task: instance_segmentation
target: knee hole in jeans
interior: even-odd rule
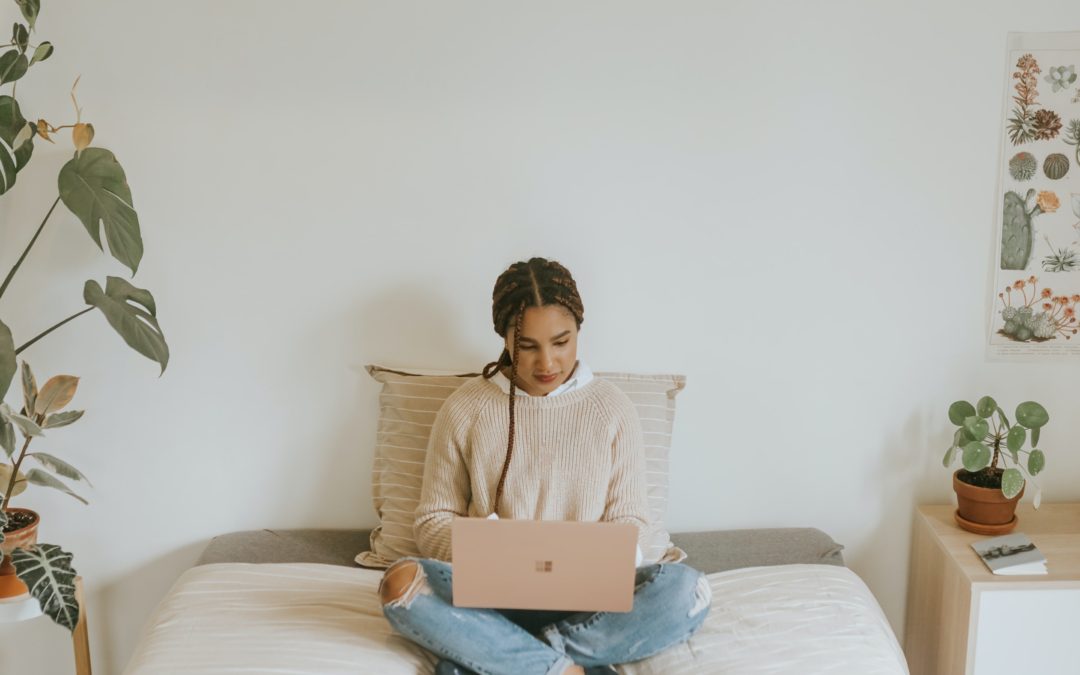
[[[379,593],[382,604],[387,607],[409,607],[417,594],[427,590],[426,577],[423,567],[417,562],[413,560],[403,560],[395,563],[386,570],[379,586]]]

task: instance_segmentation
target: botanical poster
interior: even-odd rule
[[[989,334],[990,358],[1019,359],[1058,356],[1080,356],[1080,322],[1075,315],[1080,307],[1080,32],[1067,33],[1009,34],[1007,56],[1007,93],[1002,124],[998,202],[995,211],[997,251],[994,265]]]

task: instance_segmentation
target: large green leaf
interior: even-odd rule
[[[61,200],[79,218],[96,244],[101,248],[100,228],[103,223],[110,253],[135,274],[144,251],[138,219],[124,171],[112,153],[104,148],[86,148],[63,166],[59,175],[58,183]]]
[[[35,28],[36,19],[40,10],[40,0],[14,0],[19,7],[23,16],[27,21],[31,30]]]
[[[0,319],[0,401],[2,401],[6,395],[17,369],[17,365],[15,357],[15,348],[12,335],[8,327]]]
[[[12,49],[0,55],[0,85],[16,81],[26,74],[29,64],[27,57],[17,49]]]
[[[1009,450],[1013,452],[1014,454],[1022,448],[1027,436],[1026,437],[1027,432],[1025,428],[1019,425],[1018,425],[1009,429],[1006,439],[1006,444]]]
[[[964,428],[968,433],[970,437],[976,440],[981,440],[985,438],[989,432],[989,426],[986,420],[982,419],[977,416],[970,416],[965,419],[963,424]]]
[[[968,401],[957,401],[950,405],[948,413],[949,419],[953,424],[958,426],[963,425],[966,418],[972,416],[976,415],[976,410]]]
[[[58,624],[72,631],[78,623],[80,610],[75,594],[75,583],[76,572],[71,565],[73,555],[55,545],[42,543],[33,547],[16,549],[12,555],[12,561],[16,569],[16,575],[29,589],[30,594],[37,599],[43,612]]]
[[[162,374],[168,364],[169,350],[156,318],[156,306],[152,295],[149,291],[137,288],[123,279],[116,277],[108,277],[104,292],[96,281],[88,280],[84,287],[84,298],[87,303],[100,309],[110,324],[133,349],[160,364]]]
[[[984,418],[989,418],[997,408],[997,403],[991,396],[985,396],[980,398],[976,404],[978,416]]]
[[[1001,489],[1004,496],[1010,499],[1019,494],[1024,485],[1024,480],[1023,476],[1019,470],[1015,468],[1008,468],[1002,473]]]
[[[17,101],[9,95],[0,95],[0,195],[6,192],[14,185],[17,172],[21,170],[29,160],[33,150],[33,130],[22,115]]]
[[[1019,424],[1030,429],[1040,428],[1046,425],[1049,420],[1048,414],[1044,407],[1037,402],[1027,401],[1018,405],[1016,412],[1016,418]]]

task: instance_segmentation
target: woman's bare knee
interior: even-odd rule
[[[424,582],[425,577],[423,569],[415,560],[404,560],[393,564],[384,574],[379,587],[379,593],[382,604],[388,606],[401,605],[407,607],[420,589]]]

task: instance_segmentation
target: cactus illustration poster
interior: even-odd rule
[[[1000,132],[1001,156],[996,213],[997,255],[994,261],[994,283],[989,330],[989,357],[1002,360],[1080,356],[1080,323],[1076,315],[1080,307],[1080,33],[1009,34],[1006,77],[1007,93]]]

